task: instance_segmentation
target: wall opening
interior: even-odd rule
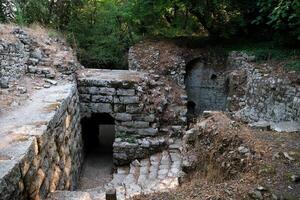
[[[191,123],[192,122],[196,115],[195,109],[196,105],[195,102],[192,101],[188,101],[187,104],[187,115],[188,123]]]
[[[82,124],[82,134],[84,143],[85,157],[82,172],[79,183],[79,189],[88,189],[103,186],[110,181],[112,177],[113,165],[113,144],[115,137],[115,123],[114,118],[108,114],[96,113],[98,114],[93,114],[89,117],[83,118],[81,122]]]
[[[188,63],[186,70],[186,75],[185,79],[186,89],[188,97],[188,115],[189,121],[193,120],[192,118],[197,116],[203,113],[203,111],[221,111],[226,109],[227,103],[228,84],[226,72],[226,64],[224,63],[223,65],[210,63],[202,59],[196,59]]]
[[[217,75],[216,74],[212,74],[211,76],[211,80],[216,80],[217,79]]]

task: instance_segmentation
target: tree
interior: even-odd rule
[[[3,18],[7,21],[14,21],[16,17],[17,7],[16,2],[13,0],[2,0],[1,6],[2,14],[3,14]]]
[[[293,41],[297,40],[300,41],[300,0],[258,0],[257,5],[259,8],[259,14],[253,22],[255,24],[263,24],[269,27],[271,27],[273,31],[279,33],[283,36],[286,36]]]

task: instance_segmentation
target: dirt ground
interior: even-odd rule
[[[271,131],[252,129],[245,124],[234,121],[224,114],[217,114],[209,119],[211,123],[211,131],[205,129],[203,139],[211,140],[209,147],[200,142],[198,147],[197,156],[199,157],[194,170],[190,171],[179,188],[173,191],[146,196],[135,197],[135,200],[167,200],[172,199],[176,200],[187,199],[212,200],[225,200],[254,199],[275,199],[296,200],[300,199],[300,135],[297,133],[279,133]],[[234,157],[237,146],[239,151],[243,151],[242,146],[249,150],[248,156]],[[223,162],[231,166],[223,168]],[[215,159],[218,162],[210,162]],[[243,162],[247,164],[241,164]]]

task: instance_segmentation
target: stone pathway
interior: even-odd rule
[[[112,180],[112,174],[113,164],[112,153],[101,153],[95,152],[97,153],[90,153],[85,159],[82,170],[80,180],[78,186],[78,190],[86,190],[90,188],[100,187],[104,187],[107,184]]]
[[[60,200],[62,196],[66,200],[79,200],[83,199],[88,200],[105,200],[105,190],[109,188],[115,188],[117,195],[117,200],[124,200],[140,194],[148,194],[158,192],[163,192],[168,190],[173,189],[179,186],[179,178],[181,175],[182,161],[182,157],[179,149],[178,149],[176,145],[173,149],[172,146],[170,149],[153,155],[146,159],[133,161],[129,166],[118,167],[116,172],[113,175],[113,179],[105,188],[101,187],[97,188],[89,189],[80,192],[66,191],[58,191],[51,194],[49,200],[54,200],[52,199]],[[86,197],[89,195],[89,198]]]

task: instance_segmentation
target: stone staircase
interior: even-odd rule
[[[98,188],[88,189],[84,191],[59,191],[52,193],[47,200],[106,200],[106,191],[113,187],[116,191],[117,200],[124,200],[142,194],[148,194],[158,192],[162,192],[179,187],[179,179],[182,174],[181,167],[182,169],[182,157],[177,145],[172,146],[170,146],[170,149],[153,155],[146,159],[138,160],[133,161],[129,166],[118,167],[116,171],[113,175],[112,181],[104,188]]]

